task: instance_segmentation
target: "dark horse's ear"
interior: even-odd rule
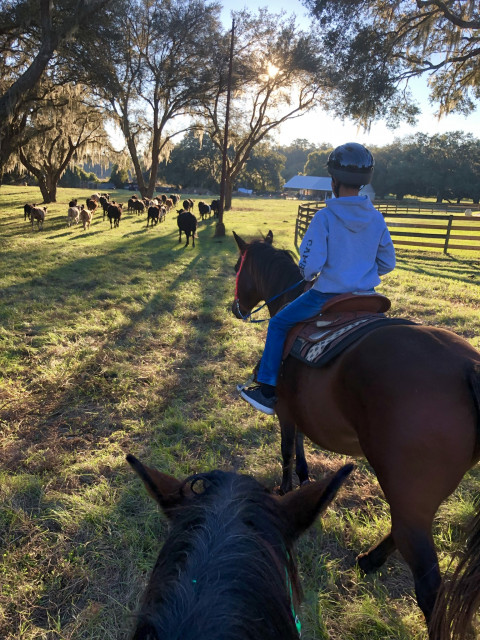
[[[247,244],[244,240],[237,235],[235,231],[233,231],[233,234],[236,241],[238,247],[241,253],[244,253],[248,245]]]
[[[271,245],[272,243],[273,245],[273,233],[270,229],[264,239],[264,242]]]
[[[285,533],[288,539],[294,541],[309,527],[313,524],[318,515],[324,512],[328,506],[332,502],[341,486],[354,468],[354,464],[347,464],[339,469],[335,474],[321,481],[311,483],[281,497],[276,497],[285,525]]]
[[[148,492],[162,508],[168,517],[170,509],[179,505],[184,498],[181,489],[183,483],[173,477],[143,465],[139,460],[129,453],[126,458],[128,462],[144,483]]]

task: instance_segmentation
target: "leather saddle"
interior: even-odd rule
[[[288,334],[283,353],[283,359],[290,355],[313,367],[321,367],[338,355],[345,349],[367,333],[380,326],[388,324],[415,324],[406,319],[385,317],[385,312],[391,308],[391,302],[387,297],[377,293],[353,292],[339,295],[332,298],[325,303],[320,314],[304,322],[295,325]]]

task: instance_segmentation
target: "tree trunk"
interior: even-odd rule
[[[142,198],[146,196],[146,191],[147,191],[136,150],[135,143],[131,138],[126,136],[127,146],[129,150],[132,163],[134,167],[136,177],[139,190]]]
[[[41,193],[43,197],[43,203],[46,204],[56,202],[57,181],[55,176],[51,174],[38,174],[36,176],[38,180]]]
[[[151,159],[150,175],[146,192],[146,197],[152,199],[154,195],[158,169],[159,164],[160,148],[161,132],[158,126],[158,113],[157,115],[158,105],[155,110],[154,119],[154,133],[152,142]]]
[[[224,211],[229,211],[231,210],[232,202],[232,197],[233,185],[230,177],[226,175],[225,184],[225,198]]]

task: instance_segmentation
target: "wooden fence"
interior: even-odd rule
[[[452,207],[451,205],[415,206],[376,202],[375,206],[384,216],[395,246],[401,245],[441,249],[446,254],[450,249],[480,251],[480,218],[478,206],[469,205],[458,207]],[[315,212],[325,206],[325,202],[310,202],[299,204],[295,230],[295,243],[297,247],[303,237]],[[467,216],[464,212],[468,207],[478,215]]]

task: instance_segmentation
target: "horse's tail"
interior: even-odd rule
[[[466,544],[457,566],[451,578],[443,583],[437,598],[430,626],[430,637],[440,640],[463,640],[471,636],[472,623],[474,615],[480,606],[480,500],[477,500],[477,514],[468,526]],[[480,443],[480,364],[473,364],[469,379],[471,389],[477,412],[477,451]]]
[[[480,503],[478,503],[479,511],[470,525],[465,549],[451,578],[443,583],[438,595],[430,626],[430,637],[436,640],[463,640],[472,636],[471,629],[473,617],[480,606]]]

